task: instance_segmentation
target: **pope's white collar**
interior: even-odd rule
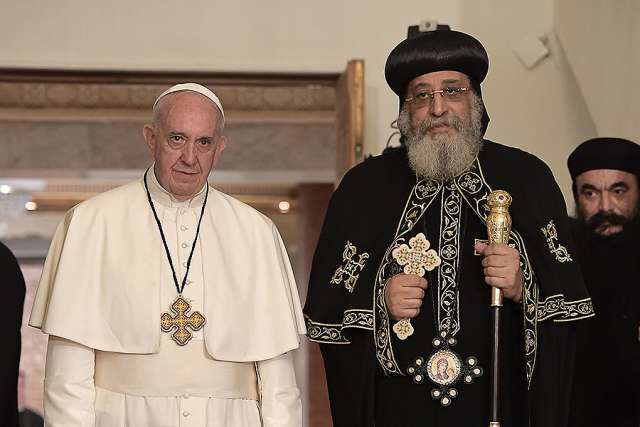
[[[200,191],[191,199],[182,201],[177,199],[160,184],[155,174],[154,167],[152,163],[147,174],[147,184],[153,200],[167,207],[191,207],[189,208],[201,207],[204,201],[205,191],[209,183],[205,183]]]

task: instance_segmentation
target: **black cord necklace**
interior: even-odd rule
[[[181,283],[178,282],[176,271],[174,267],[163,229],[156,210],[152,200],[147,181],[147,176],[149,169],[146,169],[143,180],[148,201],[154,216],[165,250],[168,262],[172,271],[173,279],[178,295],[171,308],[175,315],[171,317],[171,314],[166,312],[161,315],[161,329],[165,332],[171,332],[173,329],[172,339],[179,345],[184,346],[191,340],[192,334],[187,327],[194,331],[201,329],[206,322],[205,317],[198,311],[188,314],[191,309],[190,303],[182,297],[182,292],[185,287],[192,259],[199,235],[201,222],[203,218],[209,191],[207,182],[206,186],[205,195],[198,222],[195,236],[187,262],[184,276]]]

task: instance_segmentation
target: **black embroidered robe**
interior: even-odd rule
[[[18,426],[18,418],[17,388],[21,348],[21,330],[25,292],[25,282],[17,260],[8,248],[0,242],[0,271],[2,275],[0,281],[2,293],[3,308],[0,312],[0,321],[2,332],[0,336],[0,340],[3,344],[0,353],[0,426]]]
[[[519,250],[525,284],[522,304],[507,301],[504,309],[503,426],[565,427],[566,423],[575,339],[572,321],[594,314],[576,262],[572,259],[573,247],[563,199],[548,167],[534,156],[513,148],[487,141],[472,168],[446,183],[418,179],[409,168],[404,147],[368,160],[349,171],[332,197],[314,258],[305,310],[309,338],[321,344],[335,426],[487,426],[489,406],[489,350],[490,342],[489,287],[483,282],[481,257],[474,255],[474,240],[485,239],[486,196],[493,189],[507,190],[514,199],[510,211],[514,223],[510,243]],[[412,321],[416,333],[403,342],[394,335],[384,299],[384,283],[402,270],[390,253],[419,233],[424,233],[443,263],[426,276],[429,284],[420,315]],[[455,384],[458,394],[447,408],[429,396],[433,385],[429,381],[417,386],[407,374],[407,368],[418,355],[427,358],[434,350],[430,342],[442,328],[454,333],[458,343],[452,349],[463,359],[474,355],[486,372],[471,384]]]

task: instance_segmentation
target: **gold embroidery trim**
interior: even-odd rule
[[[384,295],[384,290],[387,280],[395,273],[394,268],[397,264],[392,258],[392,251],[405,242],[408,235],[426,211],[442,188],[441,184],[432,180],[419,180],[414,186],[407,200],[392,243],[388,247],[379,266],[376,276],[375,289],[373,297],[373,306],[375,310],[374,325],[374,335],[377,359],[385,375],[405,375],[395,359],[391,336],[391,328]]]
[[[326,344],[350,344],[349,340],[344,337],[344,330],[351,328],[354,329],[373,330],[373,310],[365,310],[353,309],[344,311],[342,322],[337,324],[329,323],[324,323],[313,321],[309,316],[305,315],[305,321],[307,328],[307,335],[309,340],[314,342]]]
[[[558,243],[558,236],[556,228],[553,220],[550,220],[548,224],[544,227],[540,228],[545,237],[550,251],[555,257],[556,261],[563,263],[573,261],[566,247]]]
[[[559,294],[548,297],[543,300],[538,302],[537,311],[537,315],[538,321],[542,321],[551,319],[555,322],[564,322],[580,320],[591,317],[595,315],[592,302],[590,298],[573,301],[569,301],[565,299],[564,295]]]
[[[357,255],[357,248],[349,241],[347,241],[342,256],[343,264],[336,269],[330,281],[330,283],[335,285],[344,284],[344,287],[351,293],[353,292],[360,274],[364,268],[366,260],[371,256],[365,252]]]

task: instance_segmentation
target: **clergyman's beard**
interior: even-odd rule
[[[607,223],[613,226],[618,225],[622,226],[623,228],[630,222],[637,219],[640,208],[640,202],[635,208],[630,217],[626,217],[613,212],[600,210],[586,221],[583,211],[578,207],[576,207],[576,216],[579,222],[583,224],[586,229],[595,234],[596,230],[605,223]]]
[[[449,113],[441,117],[428,117],[421,122],[416,132],[411,129],[411,119],[407,108],[403,108],[398,118],[398,128],[405,137],[410,168],[419,176],[425,178],[430,178],[440,181],[445,181],[460,174],[471,165],[477,156],[482,146],[482,136],[481,121],[483,108],[480,98],[474,95],[471,108],[470,120],[467,124],[460,118]],[[458,131],[450,135],[444,133],[432,135],[428,131],[434,127],[445,123]]]

